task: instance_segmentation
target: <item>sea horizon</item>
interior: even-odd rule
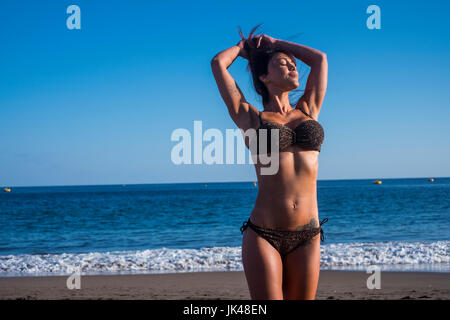
[[[231,181],[201,181],[185,182],[187,181],[179,182],[159,182],[137,183],[126,183],[88,184],[75,184],[35,185],[0,185],[1,188],[15,188],[38,187],[55,187],[88,186],[108,186],[131,185],[148,185],[171,184],[192,184],[199,183],[197,184],[210,183],[244,183],[251,182],[249,183],[257,182],[257,180],[235,180]],[[437,179],[441,179],[450,178],[450,176],[426,176],[424,177],[405,177],[407,178],[397,177],[385,178],[381,177],[367,178],[360,178],[326,179],[317,179],[317,181],[338,181],[361,180],[383,180],[406,179],[431,179],[429,178]]]

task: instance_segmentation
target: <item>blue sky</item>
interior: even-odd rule
[[[329,65],[328,89],[319,118],[325,132],[325,140],[320,154],[319,179],[397,178],[450,176],[450,38],[448,18],[449,1],[225,1],[3,1],[0,5],[0,128],[0,186],[115,184],[256,180],[253,165],[174,165],[169,156],[176,143],[170,140],[171,133],[178,128],[193,130],[193,120],[203,120],[203,128],[234,129],[234,124],[219,93],[210,68],[210,60],[218,52],[239,42],[237,26],[241,25],[246,36],[255,24],[264,23],[259,31],[279,39],[294,41],[327,53]],[[250,103],[262,111],[261,100],[253,90],[245,59],[238,58],[229,69]],[[81,9],[81,30],[68,30],[66,7],[76,3]],[[366,8],[373,3],[381,8],[381,30],[368,30]]]

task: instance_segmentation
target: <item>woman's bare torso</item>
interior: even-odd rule
[[[311,223],[312,219],[316,220],[311,224],[318,226],[317,185],[318,164],[319,152],[312,150],[305,150],[297,145],[292,145],[278,153],[279,159],[279,165],[278,170],[275,174],[269,175],[261,174],[261,168],[270,167],[270,164],[265,165],[258,161],[254,162],[258,181],[258,192],[256,201],[250,216],[252,222],[257,225],[263,227],[282,230],[298,230],[297,228]],[[309,118],[303,117],[294,121],[294,126]],[[274,154],[268,156],[276,156],[276,152]]]
[[[291,146],[285,151],[279,153],[280,158],[278,172],[273,175],[261,175],[260,170],[263,165],[259,163],[255,164],[258,180],[258,193],[254,207],[251,213],[251,218],[252,222],[259,226],[264,227],[283,230],[295,230],[299,226],[309,224],[312,219],[318,220],[317,192],[318,151],[298,151],[296,146]]]

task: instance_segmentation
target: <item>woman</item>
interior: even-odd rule
[[[275,174],[265,175],[261,174],[262,164],[257,161],[255,165],[259,188],[257,198],[249,219],[240,229],[243,234],[242,245],[242,258],[245,274],[252,299],[315,299],[320,267],[320,239],[324,239],[321,225],[328,220],[326,218],[319,225],[316,187],[318,168],[318,157],[324,136],[322,127],[317,121],[326,90],[328,65],[326,54],[305,46],[263,35],[254,36],[255,26],[246,40],[240,30],[241,41],[236,45],[217,54],[211,61],[211,67],[221,95],[227,107],[231,117],[238,127],[244,131],[255,129],[257,133],[257,153],[279,157],[279,168]],[[227,69],[238,56],[248,59],[255,89],[262,97],[264,111],[260,112],[245,99],[240,89]],[[311,67],[304,94],[293,108],[290,104],[289,92],[299,87],[296,57]],[[271,132],[277,131],[278,135],[275,152],[270,142]],[[264,140],[260,134],[260,129],[267,129],[268,146],[259,143]],[[246,139],[245,144],[250,147]]]

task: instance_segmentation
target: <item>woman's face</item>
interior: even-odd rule
[[[268,71],[267,75],[261,76],[260,79],[265,83],[267,87],[274,86],[282,90],[289,91],[297,88],[299,85],[298,77],[299,77],[296,66],[296,62],[294,57],[287,55],[283,53],[276,53],[269,62],[268,67]]]

